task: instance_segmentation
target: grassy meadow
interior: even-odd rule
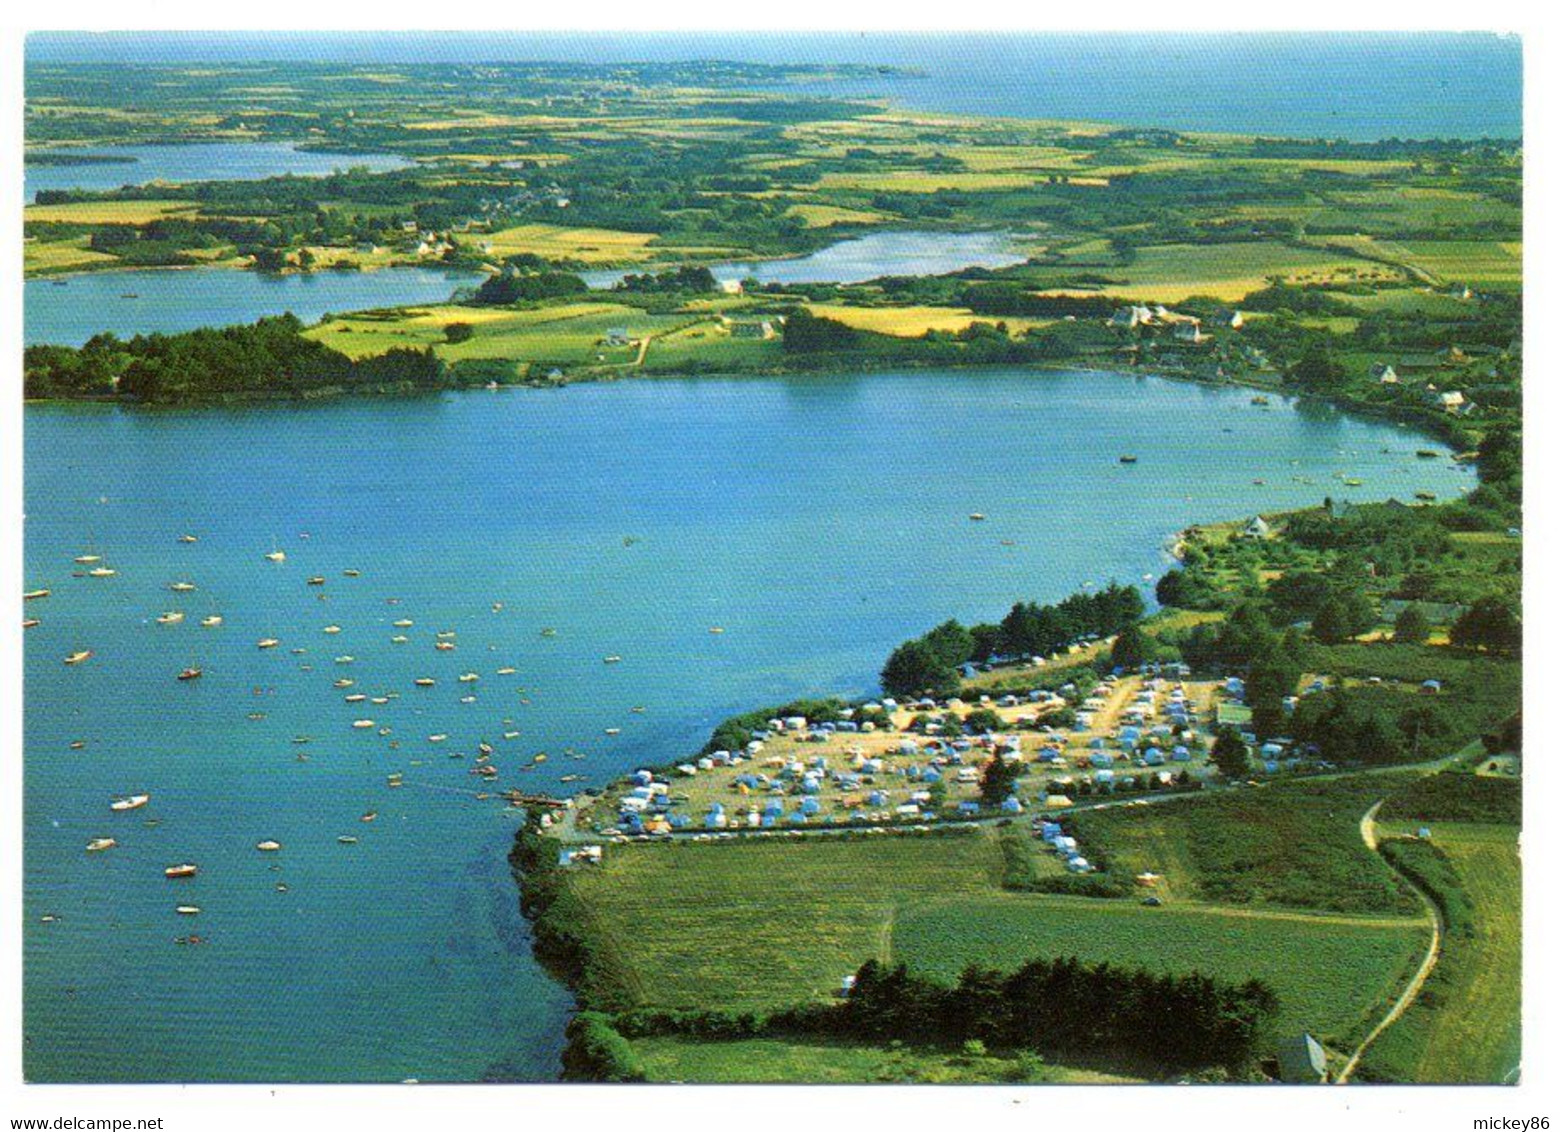
[[[1281,996],[1283,1026],[1309,1028],[1332,1042],[1353,1037],[1412,968],[1428,934],[1425,920],[1409,915],[1332,916],[1174,901],[1153,909],[1128,900],[1105,900],[1004,891],[1001,887],[1003,860],[994,832],[609,847],[603,867],[572,870],[567,883],[584,908],[587,931],[600,947],[601,964],[631,1006],[768,1010],[805,1001],[828,1001],[843,978],[868,958],[897,961],[951,980],[968,962],[1010,969],[1036,956],[1067,956],[1175,972],[1196,970],[1232,980],[1266,979]],[[1054,860],[1042,854],[1040,868],[1057,871]]]

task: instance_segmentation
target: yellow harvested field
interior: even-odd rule
[[[490,254],[501,257],[530,253],[549,259],[571,259],[594,264],[605,264],[642,261],[653,257],[649,245],[655,237],[651,234],[591,228],[573,228],[544,224],[528,224],[502,230],[483,237],[470,237],[490,247]]]
[[[833,304],[807,303],[808,310],[815,315],[832,319],[857,329],[900,337],[920,337],[929,330],[960,331],[976,321],[995,321],[991,319],[980,319],[968,309],[925,306],[870,308]]]
[[[89,201],[64,204],[30,205],[24,208],[24,221],[34,223],[113,224],[142,225],[168,216],[197,212],[201,206],[195,201],[138,201]]]
[[[878,224],[890,218],[881,212],[826,205],[798,204],[788,209],[786,215],[801,219],[807,228],[821,228],[844,224]]]
[[[26,240],[23,246],[25,275],[75,270],[115,262],[114,256],[92,250],[86,246],[88,238],[84,236],[69,240],[43,243],[35,240]]]
[[[973,192],[1010,190],[1032,186],[1036,180],[1035,176],[1017,173],[986,173],[968,172],[936,173],[917,171],[856,173],[838,172],[825,173],[813,186],[824,191],[834,189],[879,192],[933,193],[942,190],[960,190]]]
[[[1389,265],[1370,262],[1317,249],[1254,242],[1211,245],[1167,245],[1139,248],[1132,264],[1105,269],[1110,277],[1125,280],[1100,289],[1106,295],[1128,300],[1178,302],[1196,294],[1231,302],[1267,285],[1273,277],[1295,284],[1325,284],[1399,280],[1404,273]]]

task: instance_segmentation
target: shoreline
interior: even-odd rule
[[[805,377],[827,378],[838,375],[873,375],[895,370],[936,370],[975,375],[1006,370],[1074,373],[1095,376],[1147,377],[1207,388],[1228,387],[1257,390],[1366,417],[1394,422],[1455,449],[1458,439],[1450,433],[1455,421],[1430,413],[1403,411],[1396,406],[1284,391],[1283,386],[1242,374],[1212,381],[1189,374],[1137,367],[1070,364],[1064,360],[961,365],[940,361],[919,362],[914,359],[870,360],[845,356],[824,366],[705,370],[691,368],[661,371],[585,370],[562,379],[532,378],[509,382],[491,389],[487,384],[449,385],[427,391],[399,392],[393,389],[313,391],[310,395],[287,394],[244,396],[170,404],[147,404],[114,396],[23,399],[26,405],[110,404],[137,410],[232,408],[236,406],[342,400],[352,398],[557,389],[573,385],[608,384],[622,381],[771,379]]]
[[[590,942],[574,926],[549,917],[559,896],[552,878],[564,869],[560,851],[574,847],[615,843],[616,837],[581,833],[578,819],[594,807],[612,786],[628,779],[626,771],[593,793],[580,793],[557,800],[557,806],[529,805],[507,855],[521,913],[532,931],[532,955],[541,969],[559,982],[575,1002],[565,1031],[566,1051],[570,1023],[584,1012],[610,1010],[614,986],[599,987],[591,981]],[[1001,814],[984,813],[974,818],[937,817],[912,823],[876,823],[863,827],[819,828],[802,835],[845,841],[872,833],[919,838],[955,837],[978,833],[982,827],[1001,821]],[[1242,517],[1202,519],[1165,534],[1157,543],[1160,552],[1179,562],[1191,532],[1239,522]],[[788,831],[729,829],[718,834],[741,841],[760,841],[786,836]],[[695,840],[708,832],[700,829],[683,834],[674,833],[660,838],[628,838],[628,843]],[[1154,802],[1168,802],[1204,792],[1176,790],[1156,796]],[[1073,807],[1067,813],[1128,804],[1126,799]],[[1324,780],[1336,775],[1325,772],[1316,776]],[[1083,371],[1105,374],[1121,371]]]

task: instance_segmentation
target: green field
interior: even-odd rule
[[[1103,856],[1113,870],[1131,874],[1147,871],[1163,874],[1167,892],[1175,898],[1217,904],[1301,908],[1361,915],[1417,915],[1420,905],[1379,856],[1366,848],[1359,834],[1359,821],[1369,806],[1392,791],[1396,775],[1384,774],[1250,787],[1139,809],[1121,808],[1078,815],[1078,840]]]
[[[1312,248],[1255,242],[1202,245],[1167,245],[1138,248],[1135,260],[1126,266],[1109,270],[1110,277],[1124,277],[1127,282],[1103,287],[1105,293],[1122,298],[1174,302],[1196,294],[1231,301],[1262,288],[1272,276],[1301,285],[1396,279],[1401,276],[1394,269]]]
[[[1066,955],[1170,971],[1199,970],[1221,978],[1267,978],[1283,998],[1283,1021],[1340,1043],[1354,1034],[1405,975],[1424,946],[1425,923],[1409,916],[1338,917],[1172,903],[1156,910],[1131,903],[1002,891],[1002,858],[992,831],[954,835],[817,838],[609,848],[603,867],[574,870],[567,883],[584,904],[586,932],[597,945],[601,971],[624,1006],[745,1010],[830,1000],[843,978],[868,958],[902,961],[951,980],[969,961],[1009,969],[1032,957]]]
[[[1519,832],[1514,825],[1436,823],[1432,830],[1433,842],[1451,859],[1473,908],[1473,937],[1448,932],[1435,972],[1411,1008],[1369,1048],[1361,1068],[1369,1075],[1393,1080],[1429,1083],[1509,1083],[1521,1061],[1521,890]],[[1417,822],[1383,829],[1385,834],[1412,834]]]
[[[1410,975],[1423,953],[1429,934],[1427,922],[1403,917],[1350,918],[1264,912],[1171,903],[1157,909],[1130,902],[998,892],[988,896],[927,903],[902,912],[894,924],[893,957],[951,982],[968,963],[1005,968],[1018,955],[1073,955],[1090,962],[1103,961],[1170,972],[1204,970],[1238,982],[1257,977],[1272,986],[1282,1002],[1278,1026],[1283,1032],[1306,1031],[1336,1048],[1361,1035],[1378,1016],[1387,991]]]

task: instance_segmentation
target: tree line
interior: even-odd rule
[[[1081,639],[1114,635],[1137,623],[1146,609],[1137,587],[1113,583],[1094,593],[1076,593],[1052,605],[1018,601],[999,624],[980,624],[967,628],[953,619],[896,648],[885,664],[880,677],[885,692],[895,696],[948,695],[959,688],[959,666],[971,662],[984,662],[996,656],[1050,655]]]
[[[193,330],[185,333],[139,335],[125,342],[108,333],[97,335],[79,348],[45,345],[29,346],[24,352],[24,392],[30,398],[112,397],[152,405],[195,403],[235,398],[291,397],[386,388],[433,390],[445,385],[447,368],[430,350],[394,349],[385,354],[356,360],[302,335],[303,323],[289,313],[247,325]]]

